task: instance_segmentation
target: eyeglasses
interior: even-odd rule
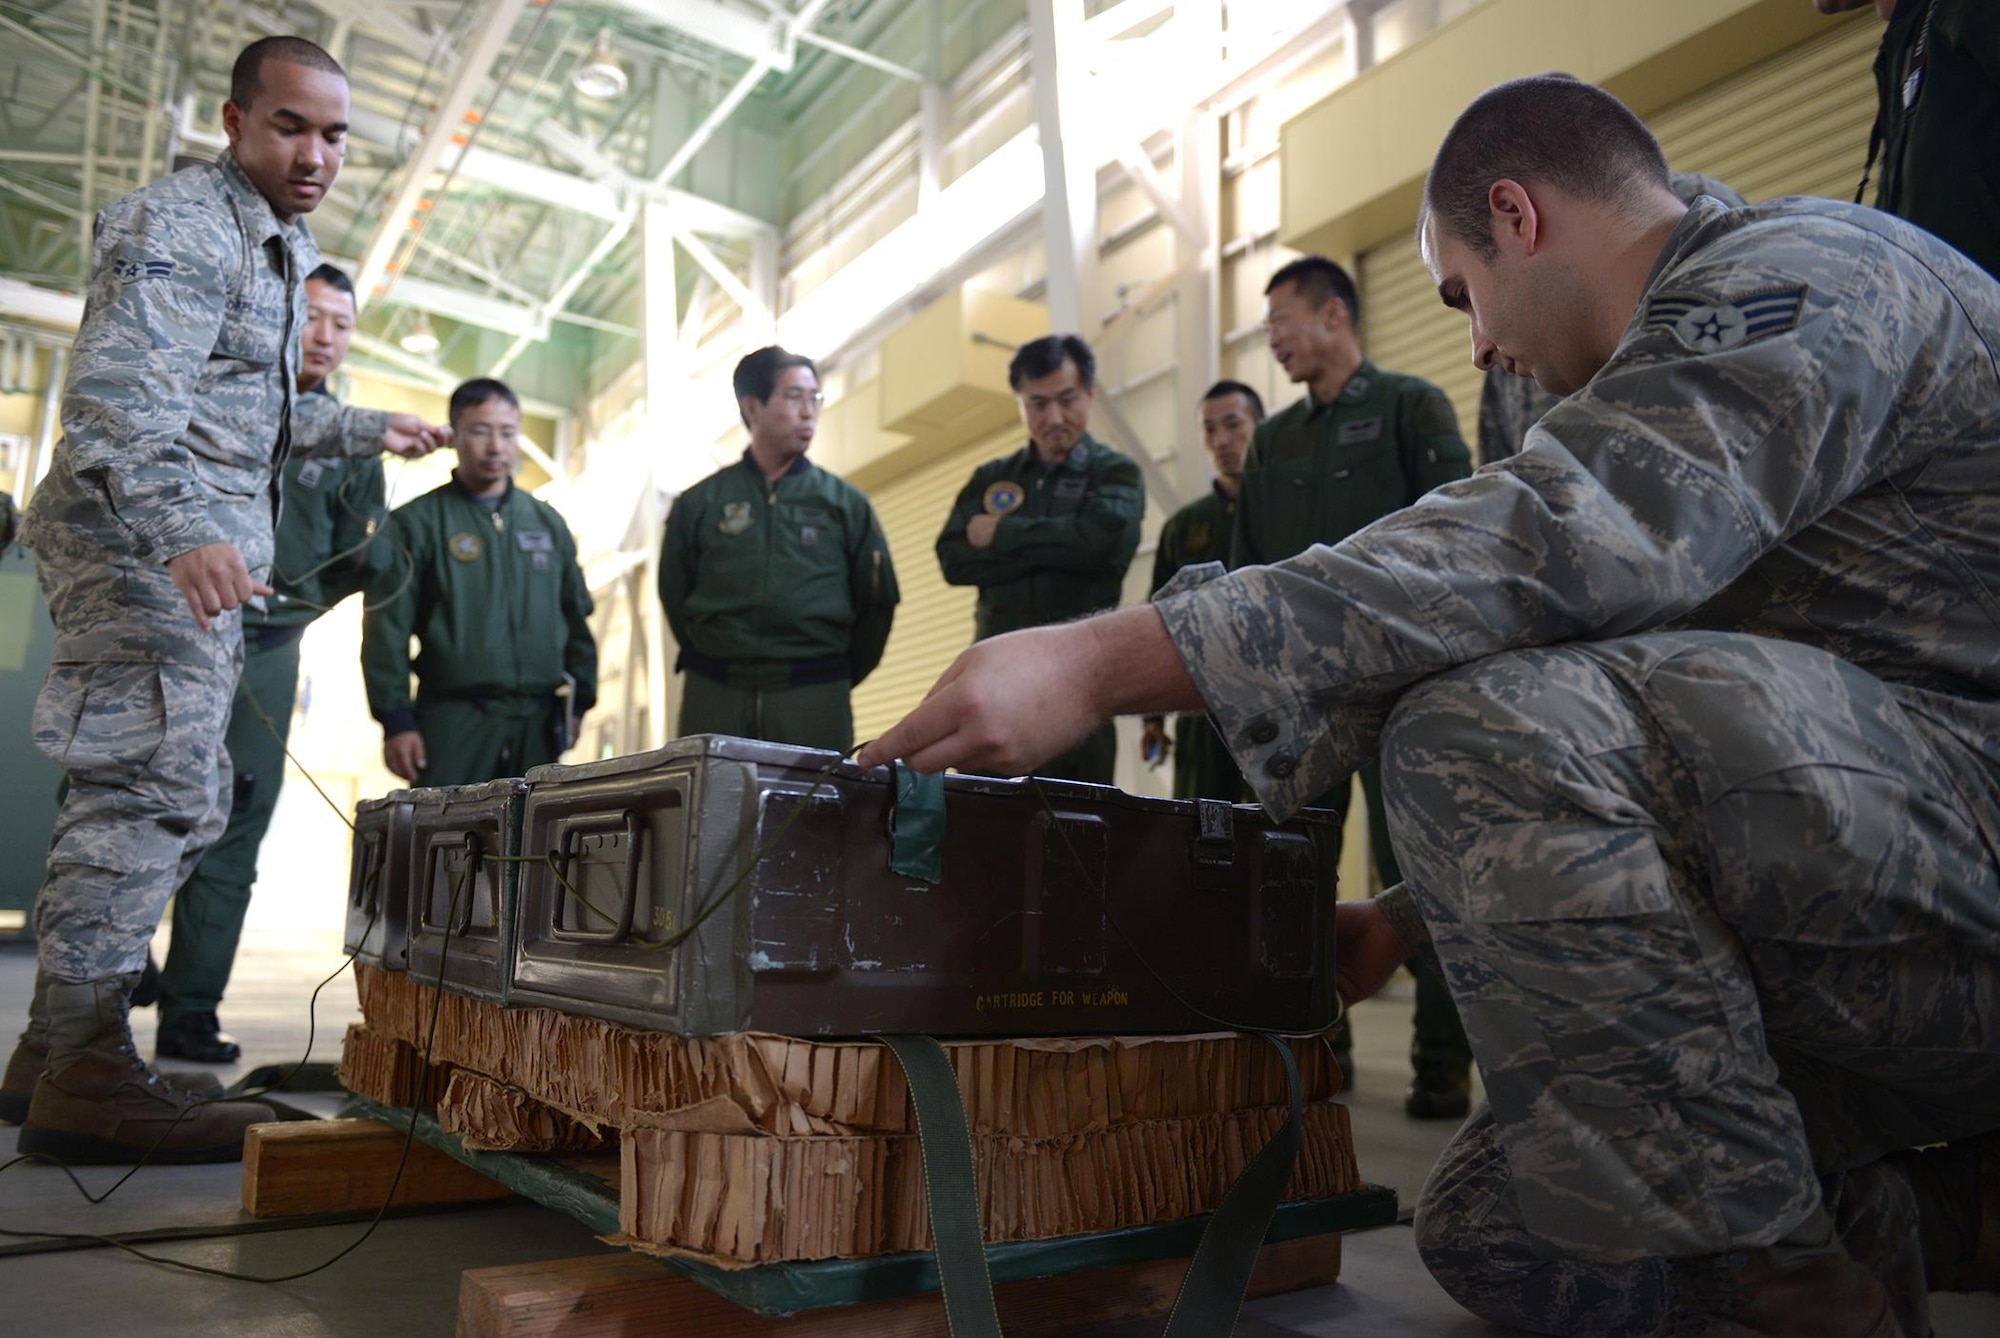
[[[825,397],[822,391],[810,390],[800,387],[786,387],[777,392],[779,398],[792,407],[797,407],[809,402],[816,408],[824,408]]]

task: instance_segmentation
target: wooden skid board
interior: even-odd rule
[[[258,1217],[291,1216],[379,1207],[387,1196],[406,1142],[403,1134],[373,1119],[349,1119],[261,1124],[249,1127],[244,1146],[242,1203],[244,1210]],[[427,1206],[508,1198],[511,1190],[423,1143],[413,1142],[396,1188],[395,1206]]]
[[[670,1332],[681,1338],[942,1338],[947,1334],[942,1298],[935,1292],[775,1319],[745,1310],[652,1259],[622,1254],[471,1270],[462,1275],[457,1328],[458,1338],[574,1338]],[[1171,1308],[1187,1259],[1141,1262],[1094,1271],[999,1284],[994,1291],[1003,1328],[1010,1338],[1040,1338],[1165,1314]],[[1334,1283],[1340,1271],[1341,1237],[1324,1235],[1267,1245],[1261,1252],[1248,1294],[1271,1295]]]

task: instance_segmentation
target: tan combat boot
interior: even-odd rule
[[[46,1067],[48,1055],[48,1022],[45,994],[49,979],[39,969],[31,1002],[28,1027],[23,1032],[0,1080],[0,1122],[18,1125],[25,1121],[35,1087]],[[163,1079],[198,1099],[215,1099],[223,1094],[223,1085],[214,1075],[205,1073],[181,1073],[171,1075],[161,1074]]]
[[[1695,1307],[1709,1323],[1703,1334],[1721,1338],[1906,1338],[1886,1288],[1865,1266],[1842,1253],[1822,1254],[1785,1264],[1769,1249],[1737,1250],[1715,1262],[1721,1266],[1712,1283],[1697,1288],[1704,1294]]]
[[[161,1165],[240,1160],[244,1132],[250,1124],[276,1119],[270,1107],[249,1101],[203,1101],[164,1079],[137,1055],[127,1021],[127,998],[133,976],[81,983],[51,982],[46,992],[49,1052],[47,1067],[35,1090],[18,1138],[17,1151],[54,1157],[68,1164],[153,1162]]]

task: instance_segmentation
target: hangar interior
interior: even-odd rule
[[[856,738],[870,738],[907,711],[971,637],[973,592],[943,583],[929,550],[968,470],[1021,444],[1005,371],[1011,349],[1047,331],[1080,331],[1099,354],[1094,433],[1141,463],[1148,507],[1124,602],[1142,602],[1159,524],[1210,486],[1196,399],[1218,377],[1247,382],[1275,407],[1297,397],[1264,344],[1263,285],[1286,260],[1320,251],[1354,270],[1369,358],[1443,386],[1469,435],[1480,389],[1459,315],[1439,305],[1410,236],[1423,169],[1456,110],[1493,81],[1556,68],[1607,86],[1649,121],[1675,168],[1718,176],[1753,201],[1792,193],[1851,198],[1868,144],[1878,23],[1863,13],[1829,20],[1790,0],[997,0],[0,0],[0,487],[26,504],[54,448],[68,341],[81,314],[93,212],[187,159],[218,153],[230,61],[249,40],[289,32],[319,41],[350,73],[353,105],[347,162],[310,226],[325,256],[355,276],[362,317],[338,387],[343,401],[443,418],[450,388],[475,374],[506,378],[524,399],[523,486],[568,518],[595,601],[601,696],[572,759],[629,755],[669,740],[680,688],[657,587],[660,533],[671,498],[743,449],[729,373],[743,353],[774,341],[817,359],[827,403],[811,456],[870,495],[899,562],[904,594],[882,667],[854,692]],[[371,1286],[372,1263],[273,1290],[190,1279],[90,1252],[0,1263],[0,1298],[28,1332],[423,1333],[448,1325],[460,1268],[585,1252],[588,1236],[531,1207],[389,1224],[392,1288]],[[353,599],[311,628],[291,742],[301,782],[288,785],[264,855],[230,1023],[260,1051],[301,1047],[305,992],[334,955],[349,836],[330,811],[391,788],[355,667],[361,612]],[[1342,1298],[1254,1303],[1239,1332],[1485,1332],[1426,1280],[1404,1229],[1351,1241]],[[1408,1036],[1406,993],[1362,1011],[1356,1124],[1363,1171],[1413,1196],[1446,1132],[1408,1127],[1394,1097]],[[151,1174],[110,1211],[120,1227],[201,1221],[216,1167]],[[102,1231],[65,1184],[23,1189],[0,1179],[0,1227]],[[13,740],[24,799],[0,818],[18,851],[46,832],[54,774]],[[1118,784],[1132,793],[1167,794],[1169,778],[1139,761],[1136,722],[1122,720]],[[20,856],[0,893],[0,932],[23,929],[40,866]],[[389,467],[392,505],[437,485],[451,465],[448,454]],[[0,950],[0,1017],[22,1012],[33,970],[30,954]],[[1366,827],[1356,803],[1341,871],[1344,888],[1369,886]],[[2000,1309],[1938,1310],[1939,1334],[1988,1332]],[[314,1260],[339,1237],[326,1227],[255,1258]],[[238,1241],[190,1248],[187,1257],[228,1264],[261,1248]],[[318,1013],[322,1038],[353,1010],[337,983]],[[13,682],[1,707],[22,721],[34,686]],[[10,624],[32,612],[7,591]]]

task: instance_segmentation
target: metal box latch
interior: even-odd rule
[[[1223,799],[1195,799],[1197,834],[1190,847],[1190,861],[1199,868],[1226,869],[1232,866],[1235,852],[1233,805]]]

